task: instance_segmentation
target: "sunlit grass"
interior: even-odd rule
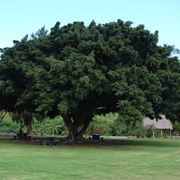
[[[158,179],[169,180],[178,180],[180,176],[180,141],[176,140],[121,140],[123,145],[109,146],[62,146],[64,145],[56,146],[46,146],[26,144],[19,143],[4,139],[0,139],[0,180],[54,180],[58,179],[67,180],[82,180],[86,179],[93,180],[107,180],[111,179],[116,180],[123,179],[154,180]]]

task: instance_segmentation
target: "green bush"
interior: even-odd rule
[[[63,135],[67,134],[67,131],[64,125],[64,123],[62,117],[58,116],[52,119],[48,118],[46,118],[41,122],[37,122],[39,121],[34,120],[33,125],[33,133],[40,134],[48,134]],[[11,115],[7,113],[5,117],[1,123],[0,126],[0,132],[4,132],[8,133],[12,132],[14,133],[18,133],[20,126],[18,123],[12,121]]]
[[[99,134],[106,135],[113,135],[114,127],[114,123],[117,118],[118,118],[118,114],[116,113],[107,113],[109,114],[102,115],[98,115],[94,116],[90,125],[87,131],[88,134],[101,133]]]
[[[19,129],[19,125],[17,123],[13,122],[11,116],[7,113],[0,125],[0,132],[2,132],[11,133],[9,132],[17,133]]]
[[[87,131],[87,134],[91,135],[89,134],[99,133],[103,135],[111,136],[130,135],[136,135],[141,136],[141,134],[143,134],[141,126],[141,121],[134,121],[134,118],[138,119],[139,118],[139,114],[137,112],[133,112],[130,108],[130,110],[125,112],[127,113],[119,115],[118,113],[110,113],[102,115],[98,115],[94,116],[90,125]],[[67,135],[67,130],[64,124],[63,119],[60,115],[52,119],[48,118],[45,118],[42,122],[38,122],[38,121],[34,119],[33,125],[32,129],[34,134],[49,134],[60,135],[62,136]],[[13,122],[11,117],[8,113],[0,125],[0,132],[8,132],[6,133],[12,132],[17,133],[19,130],[20,125],[15,122]],[[128,122],[129,124],[126,123]]]
[[[95,115],[87,131],[87,134],[90,134],[99,133],[103,135],[118,136],[122,135],[139,136],[143,136],[144,130],[142,126],[142,118],[141,114],[137,111],[131,108],[127,108],[122,114],[114,113],[110,113],[103,115]]]
[[[54,119],[46,118],[41,122],[39,122],[35,121],[33,125],[33,133],[39,134],[37,133],[44,134],[49,134],[62,135],[62,136],[68,133],[67,132],[65,125],[64,127],[64,125],[63,118],[60,116],[56,116],[58,117],[52,118]]]

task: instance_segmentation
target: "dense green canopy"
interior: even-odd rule
[[[70,133],[70,137],[73,139],[80,137],[86,130],[94,114],[110,112],[119,112],[128,122],[131,126],[143,116],[156,116],[163,113],[177,121],[180,116],[180,63],[177,57],[172,56],[173,46],[158,46],[158,32],[152,33],[145,29],[143,25],[132,27],[130,22],[125,22],[119,20],[116,22],[112,22],[104,24],[96,24],[93,20],[87,28],[83,22],[76,22],[61,27],[58,21],[48,34],[44,27],[30,37],[26,36],[20,41],[14,41],[14,46],[10,48],[3,48],[0,64],[0,108],[11,112],[18,113],[28,112],[35,115],[46,115],[50,116],[61,115]]]

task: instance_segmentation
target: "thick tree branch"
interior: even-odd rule
[[[1,124],[3,120],[7,113],[7,112],[2,113],[4,112],[2,112],[0,119],[0,124]]]

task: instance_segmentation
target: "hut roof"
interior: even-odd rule
[[[172,129],[172,124],[170,120],[168,119],[163,115],[161,115],[159,119],[151,119],[147,117],[143,119],[143,125],[145,128],[149,128],[162,129],[171,129],[172,131],[173,127]]]

